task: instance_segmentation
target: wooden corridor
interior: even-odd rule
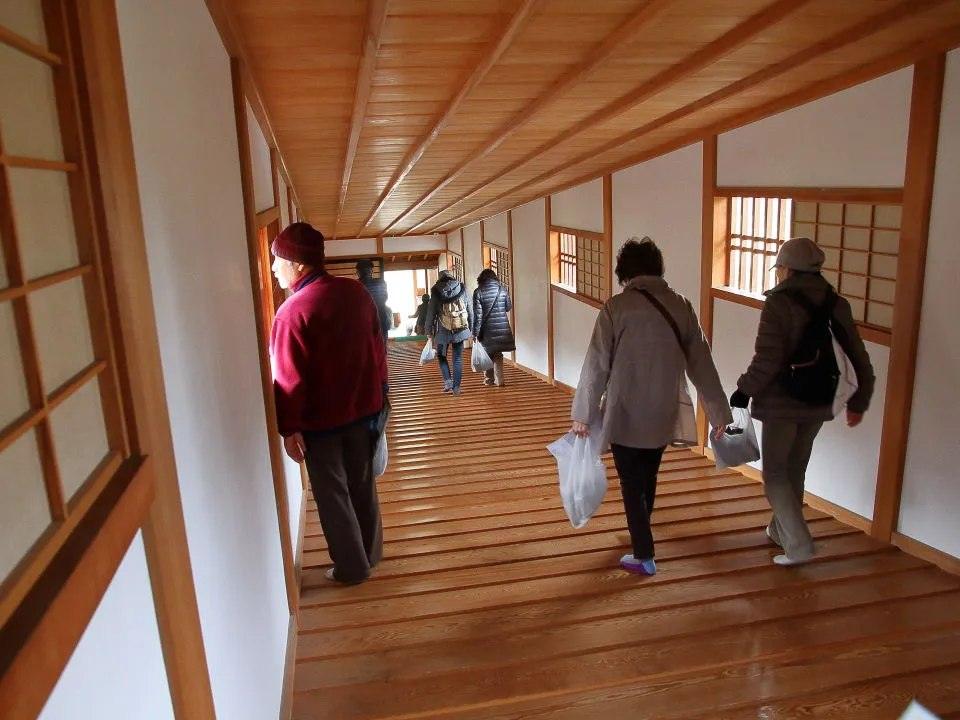
[[[617,560],[629,547],[615,473],[609,470],[610,490],[598,515],[579,532],[569,525],[559,499],[555,464],[544,446],[568,430],[569,395],[515,369],[507,368],[507,388],[487,388],[466,368],[462,397],[441,396],[437,365],[418,368],[419,345],[397,345],[390,356],[393,403],[389,471],[379,482],[387,556],[370,581],[355,587],[336,587],[322,578],[329,561],[312,500],[307,512],[294,703],[294,720],[357,720],[371,718],[437,718],[461,720],[505,720],[509,718],[696,720],[788,719],[879,720],[896,719],[914,696],[945,718],[960,718],[960,579],[809,508],[807,513],[820,550],[815,563],[789,570],[771,565],[774,550],[763,533],[769,512],[759,484],[688,451],[669,451],[662,468],[655,522],[659,573],[644,579],[619,570]]]

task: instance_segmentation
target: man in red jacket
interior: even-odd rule
[[[279,308],[272,328],[270,345],[278,425],[287,453],[295,462],[305,461],[333,565],[326,578],[345,583],[363,582],[382,558],[383,546],[381,517],[372,466],[375,443],[375,422],[384,404],[387,388],[387,370],[378,309],[366,288],[356,280],[331,276],[324,271],[324,236],[303,222],[290,225],[273,240],[271,249],[275,259],[272,269],[281,287],[294,293]]]

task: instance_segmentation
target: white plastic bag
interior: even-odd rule
[[[432,340],[428,338],[422,351],[419,363],[422,366],[436,359],[436,351],[433,347]]]
[[[473,344],[471,363],[473,372],[481,372],[493,369],[494,365],[493,361],[479,340],[475,340]]]
[[[718,440],[716,436],[716,427],[710,432],[710,443],[714,453],[717,468],[738,467],[760,459],[760,451],[755,429],[749,410],[738,408],[733,408],[735,423],[727,427]]]
[[[833,404],[833,413],[835,417],[844,410],[849,400],[858,390],[857,376],[851,361],[834,336],[833,341],[833,347],[839,371],[839,381]]]
[[[559,477],[560,491],[565,511],[574,528],[582,528],[600,507],[608,487],[605,467],[594,447],[595,443],[589,438],[578,437],[571,432],[554,442],[547,448],[557,460]]]
[[[388,459],[388,445],[386,433],[381,434],[376,447],[373,460],[373,474],[375,479],[379,478],[384,474],[387,467]]]

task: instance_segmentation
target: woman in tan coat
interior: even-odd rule
[[[590,422],[599,415],[603,399],[601,451],[610,444],[619,478],[633,552],[621,558],[620,565],[629,571],[652,576],[656,571],[650,517],[655,500],[657,473],[666,446],[677,440],[675,430],[678,413],[678,389],[688,373],[713,426],[725,427],[734,421],[708,345],[691,303],[665,283],[663,255],[652,239],[628,240],[618,255],[615,272],[624,291],[608,300],[598,317],[583,365],[572,409],[573,431],[580,436],[588,435]]]

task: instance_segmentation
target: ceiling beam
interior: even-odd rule
[[[334,237],[336,239],[346,199],[360,137],[366,116],[366,110],[373,84],[373,76],[380,47],[381,36],[387,15],[387,0],[369,0],[363,47],[358,69],[350,132],[345,157],[336,220],[334,228]]]
[[[779,62],[654,120],[639,128],[565,162],[550,170],[522,183],[451,220],[439,224],[430,231],[437,232],[485,209],[525,189],[540,184],[566,170],[635,141],[647,134],[733,97],[809,62],[822,55],[862,40],[897,23],[907,17],[926,11],[949,0],[904,0],[898,4],[850,28],[844,30]],[[699,131],[699,136],[706,134]]]
[[[661,73],[639,85],[636,89],[603,107],[555,138],[549,140],[506,168],[497,172],[494,178],[489,178],[444,208],[421,220],[404,234],[412,233],[464,202],[479,194],[495,179],[500,179],[593,127],[612,119],[644,102],[670,86],[703,70],[752,41],[756,36],[806,5],[813,0],[779,0],[738,25],[720,37]]]
[[[751,108],[719,121],[706,128],[694,130],[654,148],[594,170],[551,189],[546,193],[538,191],[509,205],[515,207],[544,196],[564,191],[609,174],[615,173],[696,143],[711,135],[719,135],[863,83],[909,66],[925,58],[960,46],[960,24],[949,27],[933,37],[926,38],[885,57],[867,63],[832,77],[819,81],[755,108]],[[478,213],[479,208],[441,226],[453,225],[444,232],[450,233],[475,222],[474,216]],[[490,214],[500,213],[499,209]]]
[[[414,149],[405,159],[401,167],[381,194],[358,234],[361,234],[381,211],[387,200],[406,178],[452,118],[468,95],[478,86],[514,41],[535,11],[541,0],[524,0],[502,33],[499,40],[476,67],[471,75],[463,85],[434,124],[420,140]]]
[[[542,94],[531,102],[501,128],[486,142],[414,204],[391,222],[383,231],[387,232],[432,199],[444,188],[460,176],[476,163],[488,155],[518,131],[540,112],[582,82],[614,53],[635,37],[637,33],[664,10],[674,0],[647,0],[631,17],[595,47],[582,62],[559,78]]]

